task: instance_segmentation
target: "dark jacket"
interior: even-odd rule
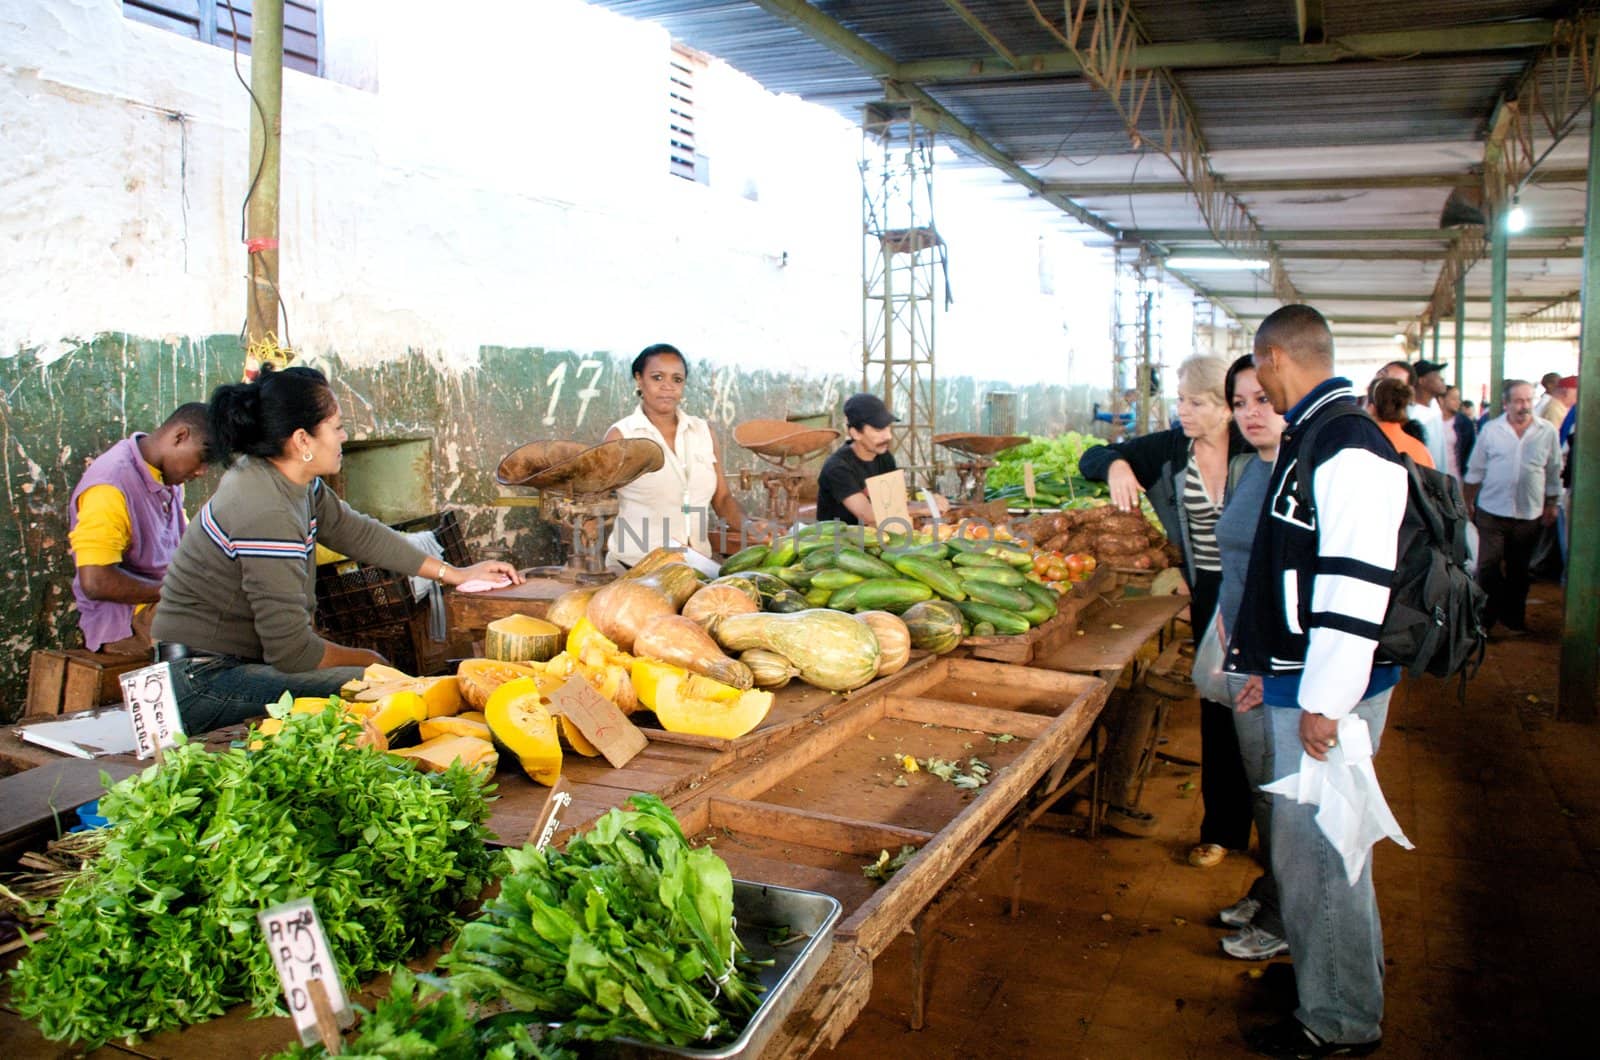
[[[1229,645],[1226,667],[1231,671],[1298,680],[1298,706],[1331,717],[1341,717],[1366,695],[1397,560],[1399,531],[1408,501],[1408,478],[1402,461],[1376,423],[1367,415],[1339,415],[1318,433],[1315,452],[1300,451],[1306,432],[1336,404],[1356,404],[1349,380],[1335,378],[1324,381],[1289,411],[1251,556],[1243,603]],[[1297,498],[1300,475],[1311,474],[1311,507],[1306,511]]]
[[[1179,427],[1110,444],[1088,448],[1080,458],[1079,471],[1087,480],[1105,482],[1112,463],[1119,459],[1127,461],[1161,522],[1168,539],[1181,550],[1186,578],[1193,586],[1194,576],[1186,513],[1181,502],[1191,441]],[[1229,457],[1253,451],[1234,428],[1229,426]]]
[[[1459,411],[1453,417],[1456,442],[1455,452],[1458,466],[1455,470],[1458,478],[1464,479],[1472,449],[1475,444],[1477,429],[1471,418]]]

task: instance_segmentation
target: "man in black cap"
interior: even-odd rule
[[[868,478],[896,470],[896,461],[889,451],[892,443],[891,424],[899,421],[878,397],[867,393],[856,393],[843,403],[849,441],[828,458],[820,471],[817,510],[817,520],[838,519],[850,524],[876,526],[865,485]]]
[[[1444,415],[1440,401],[1449,387],[1442,373],[1446,363],[1433,362],[1423,359],[1415,364],[1416,384],[1416,405],[1408,409],[1408,414],[1423,424],[1426,444],[1437,468],[1444,471],[1449,463],[1444,433]]]

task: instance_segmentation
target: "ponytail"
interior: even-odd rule
[[[256,382],[218,385],[212,395],[208,410],[212,447],[223,464],[231,463],[238,453],[267,459],[281,456],[295,430],[313,431],[336,410],[336,403],[325,376],[319,370],[300,366],[274,371],[266,364]]]

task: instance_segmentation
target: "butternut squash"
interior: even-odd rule
[[[655,617],[642,627],[635,642],[636,654],[676,665],[742,690],[751,688],[754,680],[747,666],[724,655],[710,635],[691,619],[677,614]]]
[[[792,678],[799,675],[799,671],[788,659],[777,653],[766,649],[752,648],[741,653],[738,659],[751,669],[754,686],[758,688],[774,690],[787,686]]]
[[[802,680],[818,687],[836,691],[848,691],[870,682],[877,674],[880,652],[874,632],[852,615],[826,609],[810,609],[786,614],[766,613],[730,616],[721,623],[716,637],[724,649],[735,652],[759,647],[777,652],[795,665]]]
[[[678,608],[663,592],[638,580],[617,580],[599,589],[591,599],[587,609],[587,618],[596,629],[624,652],[633,652],[635,636],[650,619],[664,615],[676,615]]]
[[[546,707],[538,682],[534,677],[519,677],[500,684],[489,697],[483,711],[497,749],[515,758],[525,773],[536,782],[549,786],[554,784],[561,772],[562,756],[557,723]]]
[[[563,594],[551,603],[546,613],[545,619],[566,632],[570,632],[580,619],[584,618],[588,604],[598,587],[584,587],[571,590]]]
[[[491,621],[486,628],[485,645],[487,657],[493,660],[515,662],[548,660],[562,649],[563,631],[551,622],[524,614],[514,614]]]
[[[636,583],[654,588],[668,598],[676,613],[704,584],[694,569],[683,563],[670,563],[648,574],[634,579]]]

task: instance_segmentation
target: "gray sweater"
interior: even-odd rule
[[[264,662],[288,673],[316,669],[327,644],[311,628],[315,604],[315,547],[318,542],[362,562],[411,576],[419,572],[426,556],[395,530],[350,508],[318,479],[306,487],[290,482],[267,461],[244,456],[224,474],[218,489],[187,529],[164,578],[152,633],[156,640],[181,643],[194,649]]]

